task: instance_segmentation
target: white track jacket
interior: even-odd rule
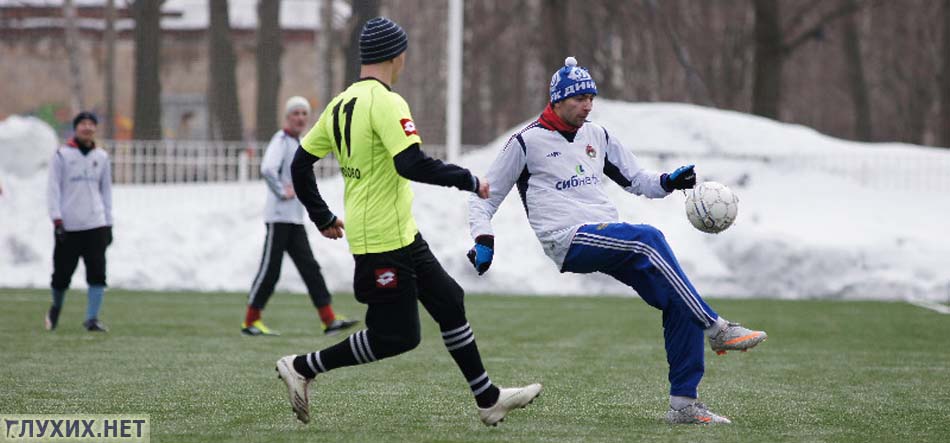
[[[112,206],[112,181],[110,160],[106,151],[100,148],[94,148],[85,155],[71,142],[56,149],[51,159],[47,193],[48,212],[51,220],[63,219],[63,226],[66,231],[80,231],[113,225]]]
[[[661,198],[669,195],[660,184],[660,173],[641,169],[635,157],[602,127],[587,121],[576,133],[573,142],[556,130],[547,129],[536,121],[512,136],[492,164],[486,177],[490,185],[490,197],[484,200],[472,195],[469,204],[469,219],[472,238],[493,234],[491,219],[513,186],[517,185],[530,225],[541,243],[544,251],[561,269],[575,233],[580,225],[619,222],[619,212],[604,191],[605,181],[609,178],[631,193],[652,198]]]
[[[263,157],[260,170],[269,190],[266,201],[264,213],[265,223],[279,222],[284,223],[303,224],[304,208],[297,198],[283,199],[285,185],[292,185],[291,166],[296,150],[299,145],[299,140],[280,129],[272,138],[267,147]]]

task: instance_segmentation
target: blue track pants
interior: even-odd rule
[[[652,226],[621,223],[584,225],[577,232],[562,267],[563,272],[584,273],[601,272],[611,276],[636,290],[640,297],[650,305],[662,311],[665,345],[669,367],[670,395],[697,397],[697,389],[704,372],[704,329],[713,325],[718,316],[703,300],[684,273],[661,232]]]

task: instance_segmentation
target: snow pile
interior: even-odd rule
[[[3,176],[14,175],[21,178],[30,177],[39,173],[45,173],[49,159],[59,144],[55,131],[48,124],[37,118],[33,117],[12,116],[0,122],[0,172]]]
[[[950,279],[950,239],[943,234],[950,211],[950,200],[941,189],[946,180],[922,189],[893,185],[895,176],[931,166],[948,171],[950,152],[898,144],[870,145],[837,140],[804,128],[732,112],[675,104],[630,104],[598,99],[593,117],[635,153],[661,151],[670,156],[641,155],[641,164],[648,169],[670,170],[683,163],[695,163],[701,180],[716,180],[731,186],[740,198],[737,223],[720,235],[703,234],[692,227],[685,217],[684,197],[680,192],[658,201],[630,195],[611,183],[606,186],[626,221],[657,225],[664,233],[689,276],[703,295],[741,297],[946,300]],[[110,285],[146,289],[248,290],[258,267],[265,233],[261,216],[266,190],[263,183],[115,187],[115,242],[108,252]],[[471,244],[467,223],[467,194],[455,190],[415,184],[415,214],[422,233],[446,269],[470,292],[550,294],[633,294],[630,289],[605,276],[561,274],[544,254],[526,221],[517,193],[511,194],[495,217],[496,255],[491,271],[479,278],[464,257]],[[0,199],[0,286],[46,287],[49,279],[53,235],[45,213],[45,173],[2,180],[6,192]],[[331,290],[351,292],[353,263],[344,241],[326,240],[308,225],[311,241]],[[507,133],[491,144],[464,157],[460,163],[482,175],[507,137]],[[336,178],[320,182],[321,191],[334,211],[342,212],[342,179]],[[286,260],[278,288],[303,292],[304,286],[291,262]],[[865,161],[883,153],[896,160],[881,165]],[[81,265],[73,286],[84,286]]]

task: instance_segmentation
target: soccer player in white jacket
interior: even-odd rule
[[[746,350],[766,339],[765,332],[751,330],[723,319],[706,303],[685,275],[661,232],[651,225],[622,223],[616,208],[602,189],[610,179],[631,193],[651,198],[664,198],[674,190],[694,187],[696,180],[692,165],[684,166],[669,174],[643,170],[630,152],[604,128],[586,120],[597,92],[595,83],[586,69],[579,67],[572,56],[552,77],[550,85],[550,103],[538,120],[513,135],[490,167],[486,177],[492,185],[490,199],[470,198],[469,211],[471,233],[476,243],[467,255],[480,275],[489,269],[494,253],[494,236],[490,220],[512,188],[516,185],[529,220],[545,252],[563,272],[585,273],[602,272],[632,287],[647,303],[663,312],[664,336],[669,366],[670,404],[666,419],[671,423],[730,423],[728,419],[711,412],[698,399],[697,387],[704,373],[704,335],[708,337],[713,350],[721,354],[728,350]]]
[[[47,193],[48,212],[54,227],[55,243],[53,257],[54,268],[51,280],[52,302],[45,319],[46,330],[54,330],[57,326],[59,316],[70,281],[81,256],[84,262],[88,287],[88,298],[86,319],[83,325],[88,331],[106,332],[108,328],[98,318],[106,285],[106,247],[111,244],[113,219],[112,212],[111,168],[108,154],[94,143],[98,119],[91,112],[81,112],[73,119],[74,137],[55,151],[51,159]]]
[[[268,187],[265,211],[266,237],[260,267],[250,290],[242,334],[251,336],[280,335],[264,324],[260,316],[274,290],[280,274],[284,251],[291,257],[307,288],[310,298],[320,317],[325,335],[332,335],[355,325],[359,321],[346,319],[335,314],[331,305],[331,297],[312,250],[303,224],[304,208],[297,198],[293,187],[290,166],[299,143],[300,134],[307,126],[311,110],[309,102],[303,97],[295,96],[287,100],[285,106],[284,127],[273,136],[265,151],[261,166],[261,173]]]

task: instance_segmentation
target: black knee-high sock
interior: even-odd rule
[[[308,378],[313,378],[319,373],[323,373],[336,368],[373,362],[378,359],[370,345],[367,330],[364,329],[353,334],[337,344],[323,350],[307,354],[299,355],[295,358],[293,364],[298,373]],[[378,358],[384,358],[391,355],[382,355]]]
[[[484,367],[476,344],[474,334],[468,322],[463,325],[455,328],[442,331],[443,342],[468,382],[479,407],[486,408],[495,404],[499,395],[499,389],[493,385]]]

